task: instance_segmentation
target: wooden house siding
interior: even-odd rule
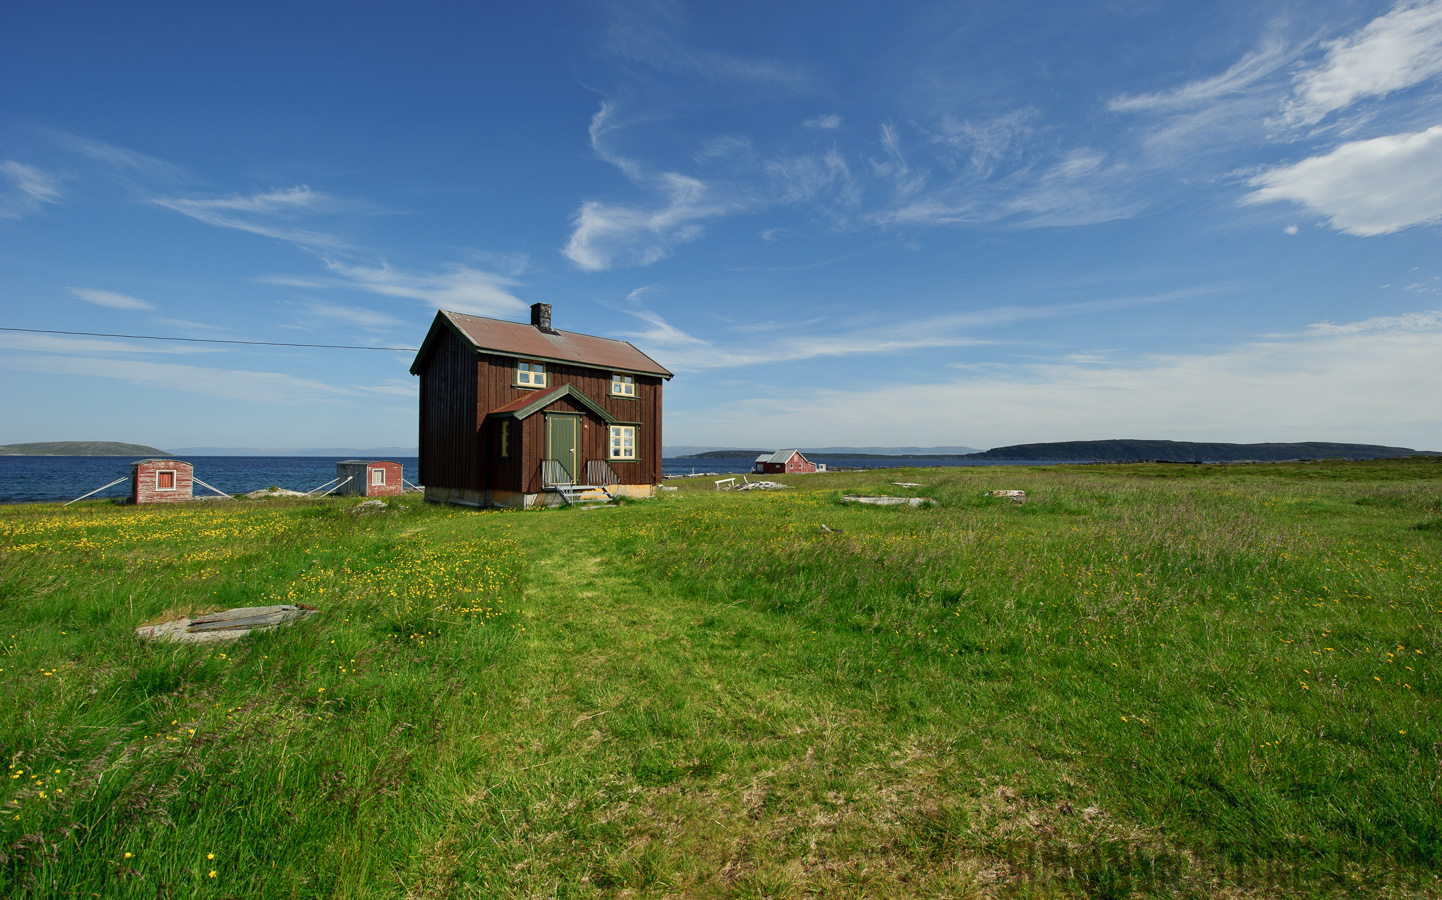
[[[187,462],[171,459],[147,459],[132,464],[131,502],[137,504],[183,502],[193,498],[193,465]],[[166,489],[158,484],[159,472],[174,472],[172,486]]]
[[[480,390],[488,409],[496,409],[524,395],[538,394],[570,383],[616,418],[618,423],[637,426],[638,458],[634,461],[608,460],[622,484],[659,484],[662,479],[661,448],[661,416],[663,380],[657,376],[634,374],[635,398],[611,396],[612,370],[553,363],[548,365],[546,389],[516,387],[515,381],[516,364],[523,358],[486,353],[478,355]],[[540,463],[545,451],[544,411],[511,426],[524,425],[525,460],[516,460],[517,449],[514,445],[511,460],[497,459],[493,469],[495,486],[507,490],[534,492],[540,490]],[[607,460],[610,436],[600,420],[568,397],[546,409],[583,414],[585,423],[578,451],[585,460]],[[500,425],[492,419],[485,429],[486,452],[499,454]]]
[[[473,489],[483,488],[483,458],[479,439],[478,426],[486,410],[481,407],[473,351],[448,330],[439,338],[421,375],[419,454],[421,483]]]

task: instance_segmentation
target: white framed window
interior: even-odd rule
[[[382,468],[375,468],[371,470],[371,484],[375,486],[385,486],[385,470]]]
[[[630,425],[614,425],[609,427],[609,459],[616,460],[636,460],[636,426]]]
[[[612,375],[611,392],[612,396],[629,397],[635,397],[635,392],[636,386],[633,376],[616,373]]]
[[[545,387],[547,383],[544,363],[522,360],[518,362],[516,374],[516,385],[520,387]]]
[[[155,489],[158,491],[173,491],[177,490],[176,481],[176,470],[157,470],[155,474],[156,476],[156,485]]]

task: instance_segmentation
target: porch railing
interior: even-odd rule
[[[574,480],[565,465],[559,459],[541,459],[541,474],[543,487],[550,488],[560,485],[568,485],[573,484]]]
[[[588,460],[586,466],[587,484],[604,487],[619,484],[619,477],[605,460]]]

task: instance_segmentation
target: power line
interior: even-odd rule
[[[306,348],[416,352],[418,348],[338,345],[303,343],[273,342],[175,337],[51,330],[7,327],[0,327],[0,331],[76,336],[89,336],[162,341],[187,342]]]

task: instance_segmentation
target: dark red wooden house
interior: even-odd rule
[[[146,459],[132,463],[132,478],[131,503],[142,504],[190,501],[193,497],[193,467],[190,463],[173,459]]]
[[[420,377],[419,474],[428,500],[468,505],[525,507],[573,500],[579,487],[605,487],[609,493],[650,497],[662,480],[662,386],[673,374],[627,342],[552,329],[549,304],[533,304],[530,325],[444,311],[438,313],[409,371]]]
[[[813,473],[817,471],[817,466],[806,458],[798,450],[790,449],[776,451],[770,454],[763,454],[757,458],[754,469],[756,473],[770,474],[797,473]]]

